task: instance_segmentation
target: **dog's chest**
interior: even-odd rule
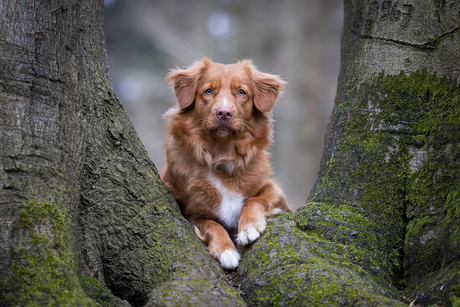
[[[247,198],[243,195],[230,191],[226,187],[222,185],[221,181],[210,174],[209,176],[210,180],[214,186],[219,192],[221,194],[222,200],[220,204],[218,214],[221,221],[226,227],[232,229],[236,229],[238,226],[240,215],[241,210],[244,203]]]

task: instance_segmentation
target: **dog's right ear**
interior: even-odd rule
[[[193,104],[195,100],[199,79],[212,63],[211,59],[203,58],[202,60],[196,62],[186,69],[172,69],[165,80],[173,84],[175,92],[179,105],[180,109],[184,109]]]

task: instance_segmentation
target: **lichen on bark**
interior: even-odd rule
[[[440,272],[447,267],[455,271],[459,269],[453,264],[460,258],[458,172],[460,127],[459,112],[460,89],[457,81],[425,71],[420,71],[410,74],[386,75],[382,72],[366,81],[349,85],[345,97],[335,108],[318,179],[309,197],[309,203],[297,213],[302,219],[301,227],[326,238],[333,237],[338,228],[343,237],[354,232],[352,243],[366,255],[355,262],[374,276],[398,288],[402,286],[421,304],[438,303],[450,305],[451,297],[457,296],[452,289],[459,285],[459,275],[454,274],[445,279]],[[350,222],[349,214],[360,216]],[[431,283],[426,280],[438,275]]]
[[[362,256],[362,252],[348,242],[335,238],[326,238],[313,231],[313,228],[302,229],[302,218],[293,213],[283,213],[269,220],[266,232],[250,247],[241,248],[242,256],[242,262],[235,276],[241,284],[242,295],[245,300],[253,302],[256,306],[297,306],[301,305],[316,306],[353,306],[365,304],[369,306],[385,305],[398,306],[403,304],[394,299],[395,294],[389,285],[382,287],[373,276],[357,264],[357,258]],[[344,232],[343,237],[348,236]]]
[[[87,306],[97,306],[96,302],[89,298],[81,287],[78,277],[78,263],[65,217],[57,206],[53,204],[30,201],[28,205],[20,210],[17,231],[25,234],[25,240],[10,249],[13,262],[8,276],[0,281],[0,299],[5,305],[8,301],[11,305],[24,306],[74,306],[80,302],[85,302]]]
[[[2,3],[0,30],[2,37],[0,41],[1,82],[0,147],[0,273],[2,305],[50,305],[110,304],[117,306],[141,306],[147,304],[152,294],[164,284],[173,282],[187,284],[187,276],[205,281],[202,286],[209,290],[213,280],[225,280],[225,274],[216,261],[211,261],[205,247],[195,235],[192,226],[182,216],[174,199],[160,179],[156,170],[115,93],[109,79],[103,35],[103,1],[12,1]],[[219,299],[237,306],[242,304],[235,290],[222,281],[211,288],[221,295]],[[27,220],[36,221],[39,207],[53,211],[30,232],[22,226]],[[63,236],[57,232],[53,221],[63,216]],[[209,291],[198,292],[194,294],[205,302]],[[33,198],[41,205],[27,211]],[[155,294],[153,299],[163,300],[161,294]],[[165,298],[164,303],[173,303]],[[34,272],[41,272],[39,278]]]

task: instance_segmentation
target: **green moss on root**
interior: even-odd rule
[[[88,298],[82,289],[76,273],[77,265],[69,240],[69,236],[66,226],[65,218],[56,205],[32,201],[20,211],[17,223],[19,231],[24,239],[19,245],[11,249],[13,261],[8,277],[0,282],[2,301],[12,305],[25,306],[75,306],[79,304],[83,306],[97,306],[92,299]]]
[[[364,270],[356,263],[358,258],[362,256],[361,251],[344,242],[328,240],[305,231],[301,230],[296,226],[294,214],[284,213],[269,221],[266,232],[250,247],[241,248],[243,259],[236,274],[237,279],[241,282],[242,296],[247,301],[251,301],[258,306],[297,306],[301,305],[316,306],[353,306],[365,304],[369,306],[380,305],[399,305],[398,301],[391,298],[390,287],[382,287]],[[387,293],[386,288],[390,289]]]
[[[352,243],[366,255],[356,263],[376,276],[399,286],[404,284],[422,304],[433,302],[449,305],[451,300],[433,285],[427,285],[426,281],[460,258],[460,175],[460,89],[457,81],[421,71],[407,75],[403,74],[392,76],[382,73],[365,82],[349,85],[349,90],[338,103],[334,111],[319,178],[310,196],[308,205],[299,211],[298,225],[310,234],[335,241],[340,240],[351,228],[358,232]],[[336,225],[329,224],[335,211],[342,212],[346,206],[358,208],[364,220],[350,221],[347,216],[337,217]],[[428,287],[430,300],[425,299]],[[380,263],[378,271],[372,269]],[[340,234],[330,236],[332,231]]]

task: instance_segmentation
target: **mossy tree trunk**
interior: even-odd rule
[[[342,60],[336,101],[327,136],[318,179],[310,194],[306,207],[298,211],[299,225],[332,242],[351,242],[351,246],[358,249],[360,257],[352,260],[379,281],[390,294],[394,288],[405,288],[404,293],[422,307],[434,304],[446,306],[460,305],[460,89],[458,84],[460,76],[460,3],[456,1],[430,1],[403,2],[393,1],[345,1],[345,20],[342,39]]]
[[[319,175],[305,206],[292,215],[287,214],[271,222],[268,232],[251,247],[243,251],[243,260],[236,274],[241,283],[245,298],[259,305],[373,305],[395,305],[412,302],[418,306],[460,306],[460,86],[460,3],[456,1],[431,1],[362,0],[345,2],[345,18],[342,39],[342,61],[336,100],[327,135]]]
[[[81,306],[100,305],[131,306],[155,305],[160,301],[182,304],[244,305],[237,291],[225,282],[225,272],[209,256],[204,245],[195,235],[192,227],[181,215],[179,208],[163,183],[114,93],[108,75],[103,30],[103,1],[76,0],[72,1],[45,0],[11,1],[0,2],[0,231],[0,306]]]
[[[409,296],[420,304],[460,305],[460,178],[460,93],[458,82],[460,71],[460,6],[457,2],[425,0],[410,4],[394,1],[346,1],[341,70],[336,105],[332,116],[319,176],[306,205],[295,213],[284,213],[270,219],[267,231],[251,246],[243,248],[241,265],[229,278],[239,291],[226,282],[225,273],[209,255],[161,181],[110,84],[104,47],[102,1],[1,1],[0,40],[0,102],[0,301],[3,306],[83,305],[142,306],[172,305],[217,306],[243,306],[250,301],[258,305],[402,305],[398,289],[404,286]]]

